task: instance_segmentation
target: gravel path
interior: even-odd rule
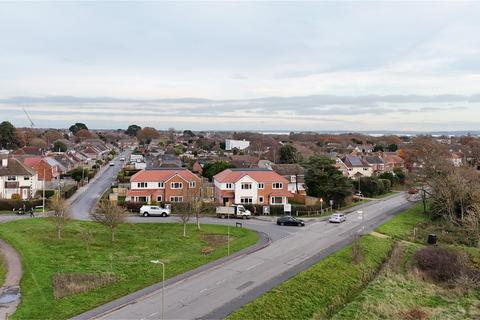
[[[8,316],[14,313],[20,301],[20,282],[22,275],[22,266],[20,257],[14,248],[1,239],[0,241],[0,248],[7,271],[4,285],[0,289],[0,319],[8,319]]]

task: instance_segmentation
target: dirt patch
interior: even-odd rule
[[[415,309],[407,310],[409,311],[403,313],[402,318],[406,320],[424,320],[428,319],[428,313],[418,308],[413,308]]]
[[[54,290],[54,297],[58,299],[75,294],[82,293],[111,284],[117,281],[117,277],[112,273],[87,274],[79,273],[64,274],[60,273],[54,274],[52,279]]]
[[[228,239],[228,235],[214,234],[203,234],[201,237],[202,241],[205,241],[208,245],[208,246],[212,248],[216,248],[227,244]],[[230,242],[232,239],[232,237],[230,237]]]

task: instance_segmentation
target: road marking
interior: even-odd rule
[[[219,281],[218,282],[217,280],[216,285],[219,285],[225,282],[227,280],[225,279]]]
[[[148,317],[151,317],[159,313],[157,312],[155,312],[149,315],[151,316]]]
[[[199,292],[200,294],[208,290],[206,287],[205,289],[203,289]]]
[[[263,263],[259,263],[254,265],[253,265],[245,269],[245,271],[248,271],[262,264]]]

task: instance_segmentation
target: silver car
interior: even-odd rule
[[[169,216],[171,212],[170,208],[163,208],[159,206],[151,205],[145,205],[140,208],[140,214],[145,217],[152,216],[158,216],[165,217]]]
[[[329,218],[329,222],[334,223],[340,223],[346,221],[346,218],[344,214],[334,214]]]

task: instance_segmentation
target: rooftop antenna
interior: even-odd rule
[[[33,128],[35,127],[35,125],[31,118],[27,112],[25,108],[22,108],[27,117],[30,122],[30,127]]]

